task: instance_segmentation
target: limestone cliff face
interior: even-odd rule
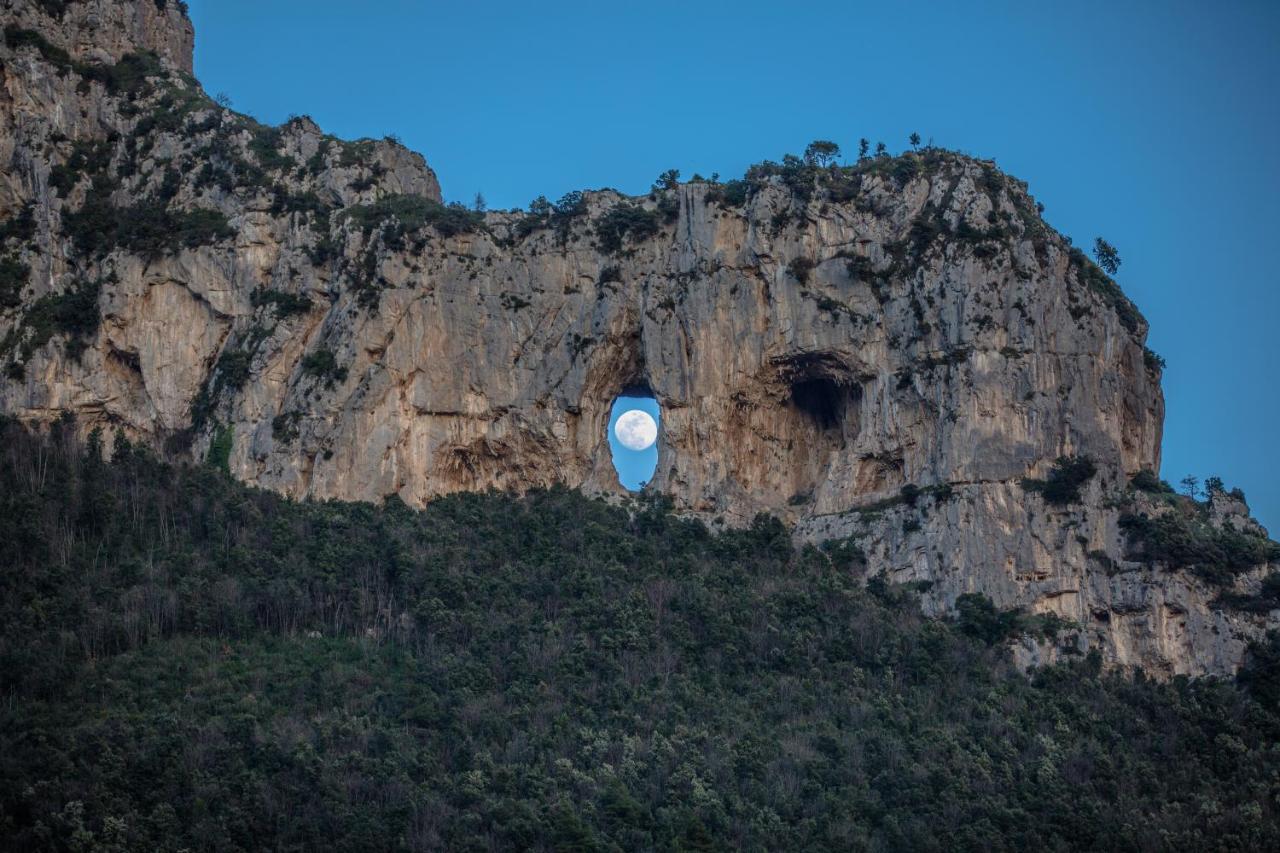
[[[1163,410],[1158,363],[1144,347],[1146,323],[1108,278],[1042,222],[1026,187],[986,162],[935,149],[835,168],[792,162],[756,168],[744,182],[679,184],[637,199],[602,190],[530,213],[475,213],[443,206],[436,177],[421,158],[390,140],[339,142],[304,118],[270,129],[210,102],[190,76],[192,33],[179,3],[150,1],[2,4],[6,43],[0,50],[0,225],[10,288],[0,282],[0,407],[32,423],[74,412],[83,428],[119,429],[166,452],[203,458],[216,440],[235,477],[295,496],[380,500],[394,493],[413,505],[455,490],[563,485],[619,495],[604,431],[615,395],[635,385],[651,389],[663,408],[658,469],[649,488],[715,523],[744,524],[763,511],[785,518],[807,539],[852,537],[866,554],[868,572],[927,583],[926,607],[945,613],[965,591],[1063,617],[1073,625],[1062,642],[1026,646],[1028,661],[1098,647],[1111,662],[1167,672],[1228,672],[1274,614],[1225,610],[1195,574],[1135,560],[1119,519],[1143,500],[1127,484],[1137,471],[1158,469]],[[1063,456],[1092,458],[1098,470],[1076,502],[1058,508],[1022,486]],[[1264,561],[1234,581],[1246,593],[1268,569]],[[66,5],[60,20],[43,7]]]

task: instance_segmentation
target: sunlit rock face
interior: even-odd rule
[[[1001,605],[1056,612],[1080,624],[1078,648],[1099,648],[1110,662],[1170,673],[1231,670],[1267,618],[1224,617],[1194,580],[1147,573],[1107,574],[1098,555],[1126,567],[1115,496],[1138,469],[1158,469],[1163,407],[1157,366],[1144,355],[1145,321],[1093,266],[1043,223],[1025,186],[984,161],[936,150],[839,169],[759,178],[749,188],[693,182],[641,198],[596,191],[548,216],[439,210],[440,185],[422,157],[389,140],[340,143],[304,118],[270,130],[213,105],[190,78],[192,29],[175,2],[73,2],[60,22],[31,4],[7,0],[3,23],[38,33],[81,63],[120,62],[136,51],[153,50],[166,72],[142,88],[84,77],[29,41],[2,47],[0,218],[11,225],[3,255],[29,268],[26,284],[0,311],[0,409],[34,423],[73,413],[83,429],[116,429],[173,455],[202,459],[214,435],[231,431],[230,471],[240,479],[297,497],[379,500],[393,494],[414,505],[457,490],[528,489],[559,484],[620,495],[606,440],[611,403],[629,386],[651,388],[664,414],[651,489],[712,523],[746,525],[760,512],[781,516],[805,539],[852,536],[866,554],[866,572],[929,582],[925,607],[945,613],[962,592],[984,592]],[[83,216],[98,177],[116,210],[153,206],[221,214],[226,225],[172,238],[131,232],[88,248]],[[1100,468],[1079,505],[1056,509],[1018,485],[1064,455],[1092,457]],[[92,282],[101,320],[90,328],[63,323],[40,340],[36,307]],[[902,505],[874,510],[909,486],[927,490],[928,519],[907,518]]]

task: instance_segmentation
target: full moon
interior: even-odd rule
[[[629,450],[640,451],[647,449],[656,441],[657,433],[657,425],[653,417],[643,410],[634,409],[626,412],[619,417],[614,428],[615,434],[621,444]]]

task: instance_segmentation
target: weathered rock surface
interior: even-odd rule
[[[34,423],[74,412],[83,428],[117,429],[169,452],[204,457],[216,437],[230,438],[229,469],[238,478],[295,496],[379,500],[394,494],[414,505],[455,490],[563,485],[620,494],[604,434],[613,398],[634,385],[650,388],[663,408],[658,468],[649,488],[712,521],[742,525],[762,511],[787,519],[804,538],[854,537],[871,572],[928,584],[926,607],[945,613],[964,592],[982,592],[999,604],[1058,614],[1074,624],[1063,640],[1025,647],[1027,662],[1097,647],[1111,663],[1170,673],[1228,672],[1276,615],[1214,606],[1217,591],[1188,571],[1129,561],[1119,517],[1139,504],[1128,476],[1158,467],[1163,411],[1158,365],[1144,348],[1146,322],[1105,276],[1043,223],[1024,185],[985,162],[936,149],[832,169],[794,163],[758,170],[745,185],[693,181],[634,199],[601,190],[547,212],[474,214],[441,206],[439,183],[422,158],[390,140],[339,142],[304,118],[270,129],[210,102],[190,76],[192,27],[176,2],[68,2],[60,20],[36,4],[5,0],[0,105],[0,220],[7,259],[27,272],[0,305],[1,410]],[[1100,469],[1077,502],[1060,508],[1021,487],[1022,477],[1044,476],[1059,456],[1091,457]],[[1235,580],[1246,593],[1269,568],[1263,563]],[[898,499],[907,486],[927,490],[913,505]],[[96,69],[144,68],[145,79]],[[1215,504],[1213,524],[1240,516]],[[99,313],[86,322],[72,307],[87,303]]]

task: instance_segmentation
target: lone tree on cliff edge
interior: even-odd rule
[[[921,142],[921,137],[917,132],[913,132],[909,137],[909,141],[913,149],[918,149]]]
[[[1115,247],[1099,236],[1095,241],[1094,248],[1095,257],[1100,267],[1110,275],[1114,276],[1121,264],[1121,259]]]
[[[839,157],[840,151],[839,145],[829,140],[815,140],[808,145],[804,152],[804,159],[807,163],[821,167],[825,167],[832,163]]]

